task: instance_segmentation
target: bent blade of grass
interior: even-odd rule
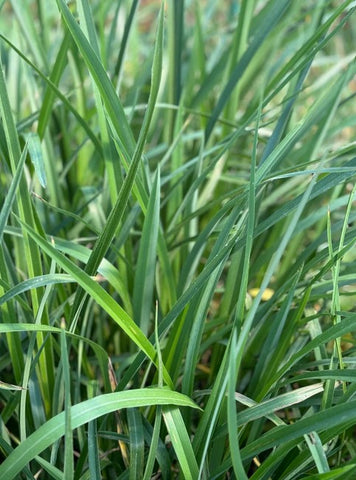
[[[59,265],[73,277],[78,283],[111,317],[145,354],[156,364],[156,352],[153,346],[132,319],[112,297],[96,282],[84,271],[56,250],[50,243],[45,240],[27,225],[22,223],[24,228],[35,242],[40,246],[42,250],[54,260]],[[172,387],[172,382],[166,369],[164,369],[164,378],[168,385]]]
[[[98,267],[98,271],[113,287],[120,295],[127,311],[131,312],[131,299],[129,298],[129,294],[117,270],[109,261],[104,258]],[[55,248],[64,253],[84,263],[87,262],[91,252],[90,249],[82,245],[76,244],[70,241],[55,237]],[[15,294],[17,287],[27,289],[33,281],[35,289],[37,280],[42,285],[46,278],[54,284],[57,277],[58,283],[65,282],[66,274],[55,274],[55,277],[44,275],[39,276],[20,283],[11,289],[11,294],[10,293],[10,288],[6,282],[2,282],[7,291],[6,292],[3,297],[0,297],[0,306],[3,301],[10,299],[6,296],[8,295],[12,297]],[[12,229],[6,228],[5,231],[13,235],[21,237],[19,229],[11,228]],[[76,280],[72,278],[71,282]],[[27,307],[22,304],[23,308]],[[47,240],[51,240],[49,236]]]
[[[235,400],[238,402],[250,407],[246,410],[237,414],[237,427],[241,426],[249,422],[265,416],[267,417],[274,412],[281,410],[304,401],[309,398],[322,392],[323,390],[323,383],[319,383],[305,387],[302,387],[292,391],[267,400],[263,402],[258,403],[238,393],[235,393]],[[277,417],[279,421],[281,419]]]
[[[52,284],[65,283],[75,282],[71,276],[66,274],[48,274],[29,279],[19,283],[10,289],[6,291],[6,293],[0,297],[0,306],[7,302],[16,296],[27,291],[32,289],[41,287]]]
[[[24,388],[20,386],[11,384],[1,381],[0,382],[0,389],[3,390],[19,391],[24,390]]]
[[[165,389],[159,388],[151,388],[104,394],[82,402],[70,408],[71,420],[71,428],[75,429],[104,415],[114,412],[119,409],[157,405],[174,405],[184,407],[198,408],[194,402],[182,394]],[[65,432],[65,411],[48,420],[45,424],[41,425],[38,429],[16,448],[12,452],[3,462],[0,466],[0,478],[5,478],[11,480],[16,477],[29,462],[45,449],[61,438]]]
[[[105,258],[101,262],[98,268],[98,273],[104,277],[112,286],[117,292],[120,292],[120,296],[127,312],[132,316],[132,303],[130,295],[126,286],[119,273],[117,268]],[[79,260],[82,262],[87,263],[91,253],[90,249],[82,245],[75,244],[72,242],[66,241],[60,238],[55,238],[55,246],[59,251]]]

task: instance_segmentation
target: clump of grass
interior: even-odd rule
[[[292,2],[288,0],[217,2],[212,0],[183,2],[56,1],[50,2],[1,2],[0,145],[2,204],[0,215],[0,324],[1,478],[88,478],[317,479],[355,478],[355,310],[355,145],[354,80],[355,8],[352,1]]]

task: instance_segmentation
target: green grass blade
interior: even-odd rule
[[[89,466],[90,478],[100,478],[101,473],[100,470],[100,464],[98,444],[98,438],[97,425],[95,419],[89,423],[88,428],[88,460]]]
[[[306,441],[310,451],[313,457],[314,461],[319,473],[329,472],[330,470],[325,452],[319,436],[316,432],[311,432],[305,435],[304,437]]]
[[[159,228],[160,196],[160,173],[158,169],[151,192],[143,227],[139,250],[134,284],[133,299],[134,319],[146,336],[150,329],[150,317],[152,306],[156,265],[157,245]]]
[[[142,418],[140,412],[136,409],[129,408],[127,412],[128,428],[129,432],[130,450],[129,480],[133,480],[143,477],[144,459],[144,442],[143,429]]]
[[[128,40],[131,29],[132,29],[133,21],[139,2],[139,0],[133,0],[127,20],[125,23],[125,27],[120,46],[120,50],[117,59],[114,70],[114,76],[120,78],[121,74],[122,67]]]
[[[19,283],[15,286],[8,290],[0,298],[0,305],[2,305],[18,295],[32,289],[41,287],[53,284],[74,282],[73,278],[69,275],[65,274],[49,274],[29,279]]]
[[[71,390],[70,369],[67,346],[67,339],[63,328],[60,336],[61,344],[61,356],[63,377],[64,389],[64,404],[65,426],[64,455],[64,474],[65,478],[72,479],[73,477],[74,466],[73,449],[73,435],[71,421]]]
[[[23,168],[25,163],[27,152],[27,147],[26,145],[22,153],[13,178],[7,194],[1,209],[0,216],[0,244],[3,239],[4,230],[12,208],[16,195],[17,190],[23,173]]]
[[[38,456],[36,456],[36,461],[42,468],[45,471],[49,474],[51,479],[58,480],[64,480],[63,472],[60,471],[60,470],[44,459]]]
[[[255,401],[248,399],[241,394],[235,393],[235,400],[250,407],[246,410],[237,414],[237,426],[241,426],[249,422],[262,416],[267,416],[276,411],[281,410],[304,401],[309,398],[322,392],[323,390],[323,384],[319,383],[319,384],[312,385],[300,388],[275,397],[260,403],[256,403]]]
[[[101,395],[85,401],[71,407],[70,411],[71,417],[71,428],[75,429],[89,422],[102,416],[120,409],[154,405],[168,405],[187,406],[196,408],[195,404],[185,396],[176,392],[158,388],[142,389]],[[3,462],[0,466],[0,477],[12,480],[25,466],[30,461],[37,455],[64,435],[65,431],[65,412],[62,412],[49,420],[17,447]]]
[[[163,408],[163,417],[174,449],[181,468],[182,475],[188,480],[193,480],[198,478],[198,467],[191,444],[190,439],[181,415],[179,409],[175,408]]]
[[[318,49],[323,48],[326,43],[334,36],[338,29],[338,28],[343,26],[343,20],[352,15],[354,9],[349,7],[353,0],[346,0],[336,8],[332,10],[330,15],[326,19],[307,40],[302,46],[280,70],[270,83],[267,89],[268,92],[275,90],[279,82],[283,86],[289,81],[291,76],[295,74],[307,65],[311,58],[315,57],[315,45],[318,44]],[[345,16],[340,19],[340,23],[335,26],[334,30],[331,31],[330,35],[326,35],[331,26],[336,23],[335,20],[345,12]],[[294,68],[297,64],[298,68]],[[284,82],[280,81],[284,78]]]
[[[152,476],[156,454],[158,447],[160,429],[161,425],[162,415],[162,407],[158,406],[156,410],[156,416],[154,425],[153,432],[150,443],[150,447],[149,454],[147,458],[145,470],[143,480],[151,480]]]
[[[43,139],[53,108],[54,102],[56,97],[55,92],[50,86],[50,84],[57,87],[62,74],[67,62],[67,54],[71,41],[70,33],[66,32],[61,44],[50,75],[48,80],[52,83],[47,85],[38,119],[38,126],[37,131],[40,138]]]
[[[43,188],[46,188],[47,184],[45,168],[42,152],[40,139],[39,135],[34,133],[27,134],[28,151],[36,173],[40,183]]]

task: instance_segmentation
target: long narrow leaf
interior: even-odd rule
[[[156,388],[141,390],[135,390],[101,395],[71,407],[70,412],[72,429],[77,428],[99,417],[115,411],[119,409],[155,405],[167,405],[188,406],[196,409],[196,405],[184,395],[164,389]],[[63,436],[65,431],[65,413],[63,412],[50,419],[16,448],[3,462],[0,466],[0,477],[12,480],[25,466],[29,462],[37,455],[55,442]]]

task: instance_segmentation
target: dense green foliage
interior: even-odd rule
[[[0,165],[0,331],[1,479],[145,479],[156,478],[277,480],[356,478],[356,399],[355,305],[356,231],[354,202],[356,167],[355,53],[356,37],[354,1],[230,0],[169,0],[165,2],[129,0],[10,0],[0,2]]]

